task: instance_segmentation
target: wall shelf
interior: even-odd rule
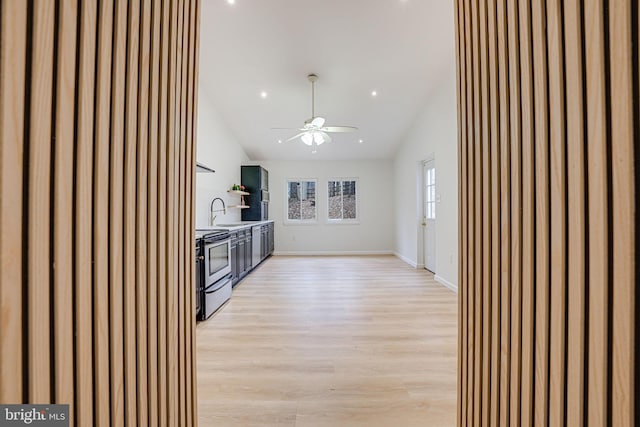
[[[227,190],[228,194],[229,193],[235,194],[243,196],[250,195],[250,193],[245,191],[235,190]]]

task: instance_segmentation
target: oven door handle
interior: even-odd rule
[[[209,291],[209,288],[205,289],[205,294],[211,294],[217,291],[223,287],[229,281],[229,277],[227,275],[225,278],[221,279],[215,284],[210,286],[211,287],[217,286],[215,285],[218,283],[220,284],[214,289],[210,289]]]

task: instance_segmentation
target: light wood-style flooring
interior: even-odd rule
[[[425,270],[415,270],[394,256],[296,257],[275,256],[268,259],[237,286],[230,302],[211,318],[197,325],[198,402],[199,426],[206,426],[298,426],[388,426],[397,427],[420,426],[454,426],[456,421],[457,295],[433,280],[433,275]]]

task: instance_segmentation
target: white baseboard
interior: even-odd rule
[[[435,280],[443,285],[456,293],[458,293],[458,286],[452,283],[440,276],[436,274],[434,277]]]
[[[408,264],[414,268],[418,268],[418,264],[414,261],[396,252],[393,252],[393,256],[394,255],[398,258],[404,262]]]
[[[352,256],[375,255],[393,255],[393,251],[275,251],[272,255],[279,256]]]

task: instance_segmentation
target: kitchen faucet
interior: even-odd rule
[[[218,215],[214,215],[214,212],[223,212],[223,214],[226,214],[226,206],[224,200],[218,197],[217,197],[212,200],[210,210],[210,224],[211,226],[215,225],[215,220],[217,216]],[[223,203],[222,204],[222,209],[219,209],[214,211],[214,203],[218,200]]]

